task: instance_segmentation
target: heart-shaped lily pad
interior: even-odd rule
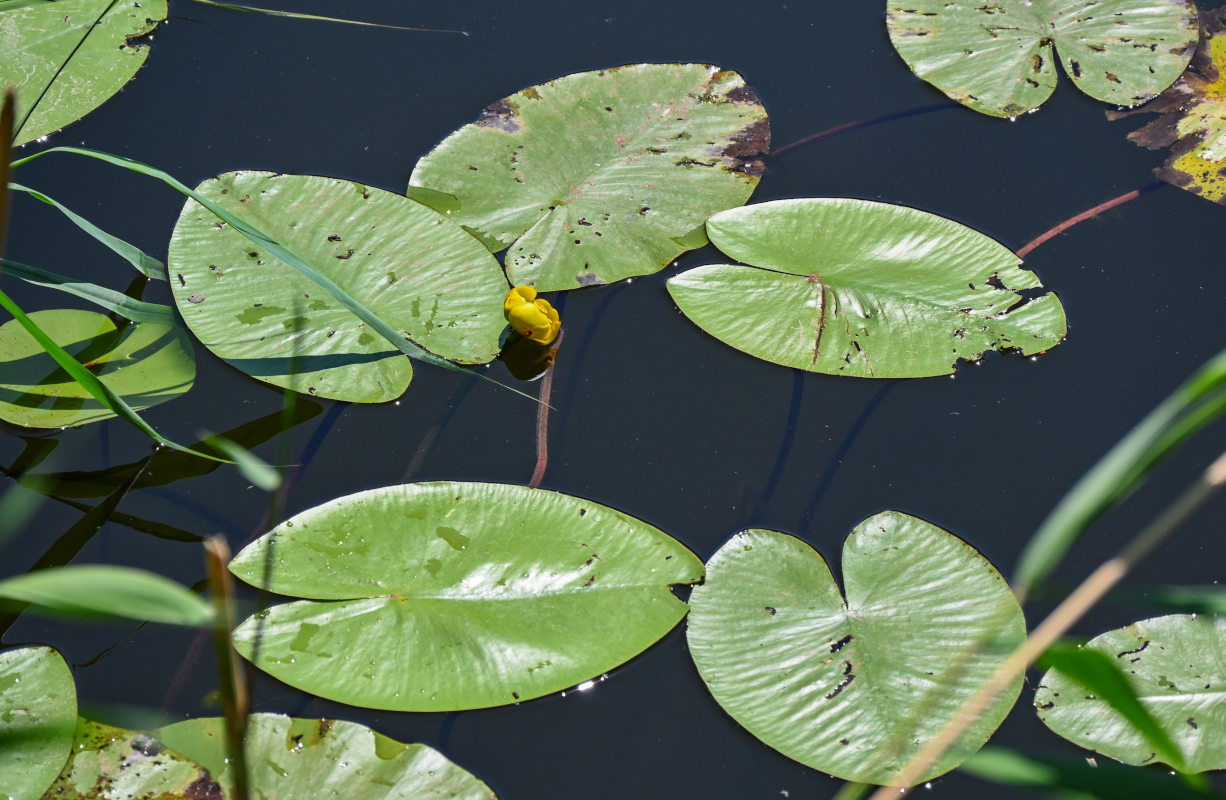
[[[846,540],[843,553],[845,600],[824,560],[804,542],[781,533],[754,529],[737,534],[708,561],[706,580],[691,593],[687,641],[701,676],[719,704],[756,737],[793,759],[846,780],[889,785],[905,762],[945,725],[1026,636],[1021,610],[1001,575],[971,546],[929,523],[898,512],[882,512],[861,523]],[[1005,718],[1021,688],[1020,676],[921,780],[947,772],[975,752]]]
[[[1226,769],[1226,619],[1191,615],[1172,615],[1144,620],[1100,635],[1085,645],[1117,660],[1144,707],[1166,733],[1191,772]],[[1043,677],[1034,700],[1040,719],[1055,732],[1079,745],[1132,765],[1150,764],[1159,759],[1145,737],[1123,715],[1058,672],[1050,669]]]
[[[179,325],[148,322],[118,327],[105,315],[95,312],[65,309],[33,312],[28,316],[51,338],[90,370],[136,411],[179,397],[191,388],[195,375],[195,358],[187,335]],[[0,419],[27,427],[50,428],[83,424],[113,417],[114,413],[73,380],[15,319],[0,327]]]
[[[392,193],[341,179],[244,171],[227,173],[202,183],[196,191],[247,221],[300,256],[377,315],[426,350],[458,363],[488,363],[499,351],[498,337],[506,325],[501,308],[508,286],[496,259],[459,227],[431,209]],[[408,386],[413,372],[409,360],[314,282],[267,253],[191,199],[181,213],[168,248],[170,281],[177,305],[190,329],[209,349],[252,377],[303,393],[356,402],[382,402],[398,398]]]
[[[421,744],[403,744],[357,723],[327,719],[296,719],[274,714],[251,714],[245,745],[253,798],[308,798],[343,797],[349,800],[497,800],[488,786],[432,748]],[[156,731],[158,740],[204,765],[221,786],[225,797],[231,797],[233,778],[225,750],[225,720],[220,718],[184,720]]]
[[[307,599],[274,607],[243,622],[234,633],[238,651],[278,679],[318,695],[354,705],[397,710],[431,711],[494,706],[537,697],[589,680],[633,657],[673,628],[688,608],[669,591],[670,584],[695,582],[702,577],[702,563],[681,544],[651,526],[605,506],[573,496],[519,486],[476,483],[429,483],[391,486],[342,497],[291,518],[237,554],[230,569],[243,580],[273,592]]]
[[[1012,117],[1035,109],[1049,97],[1056,84],[1055,60],[1058,56],[1067,74],[1083,92],[1103,102],[1132,107],[1157,95],[1178,77],[1190,61],[1198,33],[1196,8],[1190,0],[962,0],[918,0],[904,3],[888,0],[887,25],[893,46],[916,74],[958,102],[986,114]]]
[[[149,54],[151,39],[145,39],[168,14],[166,0],[58,0],[54,2],[0,2],[0,42],[4,43],[5,58],[0,59],[0,86],[15,85],[19,92],[13,145],[21,145],[47,135],[84,116],[120,90],[135,75]]]
[[[447,213],[495,251],[511,246],[505,260],[511,282],[547,291],[608,282],[658,271],[686,250],[706,244],[700,228],[710,214],[745,203],[757,184],[771,135],[764,107],[738,73],[703,64],[635,64],[615,68],[574,74],[534,86],[491,104],[477,121],[457,130],[417,163],[410,180],[409,195]]]
[[[1019,268],[1019,257],[989,237],[946,218],[907,207],[847,198],[777,200],[722,212],[706,223],[711,242],[731,257],[755,266],[712,265],[695,268],[669,279],[668,288],[679,308],[704,330],[740,350],[778,364],[821,373],[879,378],[918,377],[949,374],[958,359],[977,359],[989,348],[1034,353],[1059,344],[1066,332],[1064,309],[1055,295],[1035,293],[1041,285],[1034,273]]]
[[[0,652],[0,741],[0,764],[3,768],[4,794],[14,800],[37,800],[55,779],[69,756],[76,724],[77,699],[72,675],[60,654],[48,647],[28,647]]]

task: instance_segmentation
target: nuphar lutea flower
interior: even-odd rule
[[[545,299],[537,297],[537,292],[533,287],[520,286],[512,289],[508,294],[504,304],[504,315],[514,330],[524,337],[540,344],[547,345],[554,341],[560,330],[561,326],[558,313]]]

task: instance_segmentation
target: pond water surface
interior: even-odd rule
[[[708,247],[656,275],[568,294],[562,306],[566,335],[556,366],[547,488],[591,498],[651,522],[706,559],[738,529],[764,527],[800,535],[836,566],[842,540],[858,521],[892,508],[924,518],[969,541],[1008,576],[1024,543],[1071,483],[1158,401],[1223,345],[1223,209],[1167,186],[1067,232],[1034,251],[1025,262],[1062,299],[1070,319],[1068,340],[1037,359],[992,355],[950,377],[884,382],[801,374],[748,357],[709,337],[677,312],[664,281],[681,269],[724,260]],[[499,97],[571,72],[637,62],[704,62],[739,71],[764,101],[777,147],[832,126],[938,103],[943,97],[913,75],[889,46],[882,3],[660,3],[637,0],[592,6],[543,3],[294,2],[293,10],[394,24],[468,30],[469,35],[382,30],[271,18],[171,0],[171,22],[156,33],[149,62],[125,91],[47,144],[78,144],[143,160],[190,184],[238,168],[336,176],[402,192],[416,159]],[[395,738],[435,745],[506,798],[830,797],[840,784],[763,746],[719,709],[696,674],[680,626],[657,645],[588,690],[492,710],[428,715],[367,711],[318,700],[264,677],[254,686],[254,710],[357,720]],[[1016,249],[1061,220],[1150,181],[1164,154],[1140,150],[1124,138],[1135,123],[1114,122],[1064,78],[1042,110],[1011,123],[953,107],[854,131],[794,153],[765,173],[752,201],[805,196],[846,196],[906,204],[951,217]],[[342,495],[411,478],[527,482],[535,463],[536,408],[529,401],[444,371],[422,366],[401,401],[372,408],[303,401],[320,412],[291,431],[294,459],[313,447],[285,508],[291,514]],[[149,711],[177,718],[217,714],[212,656],[193,649],[195,634],[168,627],[84,627],[23,616],[3,642],[52,644],[74,665],[84,715],[133,726]],[[182,199],[163,185],[89,160],[55,155],[33,163],[15,176],[161,258]],[[235,550],[260,531],[268,499],[231,469],[130,492],[118,511],[199,535],[223,532]],[[197,345],[199,373],[193,392],[143,414],[166,437],[184,442],[280,411],[282,394],[243,376]],[[6,256],[122,289],[131,269],[36,201],[17,197]],[[1122,509],[1095,526],[1055,577],[1069,585],[1110,554],[1217,453],[1223,431],[1217,426],[1193,443]],[[154,537],[111,520],[73,560],[144,566],[190,586],[204,578],[199,546]],[[1224,564],[1220,501],[1164,547],[1129,585],[1215,583]],[[58,445],[41,470],[96,470],[144,458],[150,443],[126,424],[111,422],[50,435]],[[50,501],[3,548],[4,575],[22,573],[79,520],[81,511]],[[1029,686],[993,742],[1038,755],[1078,755],[1034,719]],[[954,774],[935,783],[942,796],[1031,797]],[[1135,608],[1103,606],[1077,628],[1086,637],[1151,614]],[[64,298],[5,282],[26,310],[66,305]],[[0,462],[9,465],[35,433],[0,430]],[[165,286],[150,286],[145,299],[171,303]],[[424,437],[441,424],[432,448],[414,462]],[[256,451],[275,462],[276,440]],[[1045,607],[1032,603],[1027,619],[1036,623]]]

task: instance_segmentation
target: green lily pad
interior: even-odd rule
[[[956,101],[985,114],[1010,118],[1036,109],[1049,97],[1056,84],[1055,58],[1059,58],[1065,72],[1082,91],[1098,100],[1122,106],[1135,106],[1157,95],[1182,73],[1191,58],[1198,35],[1197,12],[1191,0],[985,0],[950,2],[946,0],[920,0],[904,3],[892,0],[887,3],[887,27],[894,47],[912,71]]]
[[[684,251],[706,244],[701,231],[704,220],[714,212],[744,204],[758,183],[771,134],[764,107],[738,73],[703,64],[638,64],[574,74],[529,88],[491,104],[477,121],[457,130],[418,162],[410,179],[409,195],[445,212],[496,251],[510,246],[505,262],[512,283],[548,291],[605,283],[660,270]]]
[[[167,748],[157,739],[148,735],[78,718],[71,756],[60,775],[45,793],[45,800],[101,800],[105,798],[122,798],[126,800],[165,800],[169,798],[221,798],[212,789],[216,786],[209,773],[197,763]]]
[[[26,0],[0,0],[0,42],[4,43],[5,58],[0,59],[0,86],[15,85],[18,91],[14,147],[48,135],[94,110],[131,80],[149,55],[151,37],[146,38],[168,14],[165,0],[71,0],[52,2],[30,2]]]
[[[496,259],[461,228],[427,207],[389,192],[341,179],[244,171],[227,173],[202,183],[196,191],[251,223],[292,250],[416,344],[444,358],[467,364],[490,362],[499,352],[498,337],[506,325],[501,308],[509,287]],[[405,392],[413,375],[410,360],[307,277],[266,253],[191,199],[177,221],[169,249],[170,281],[177,305],[189,328],[213,352],[253,378],[304,393],[353,402],[385,402]]]
[[[906,207],[851,198],[779,200],[721,212],[707,221],[709,239],[726,254],[754,266],[712,265],[695,268],[669,279],[668,288],[679,308],[702,329],[740,350],[771,362],[815,372],[877,378],[920,377],[951,373],[957,359],[978,359],[987,349],[1016,350],[1028,355],[1057,345],[1067,332],[1064,311],[1055,294],[1034,295],[1041,282],[1032,272],[1018,268],[1019,257],[990,238],[951,220]]]
[[[77,702],[73,677],[62,657],[53,649],[45,647],[29,647],[0,653],[0,775],[4,778],[3,794],[13,800],[37,800],[55,779],[69,756],[76,724]]]
[[[691,592],[687,639],[694,662],[717,702],[754,736],[793,759],[846,780],[889,785],[907,760],[940,730],[1026,636],[1022,612],[1003,578],[973,547],[929,523],[898,512],[882,512],[861,523],[846,540],[843,553],[845,601],[825,561],[804,542],[781,533],[756,529],[738,533],[708,561],[706,580]],[[978,750],[1009,712],[1021,686],[1020,676],[921,780],[949,771]]]
[[[83,364],[136,411],[179,397],[191,388],[195,375],[194,355],[187,335],[179,325],[148,322],[117,327],[105,314],[81,310],[47,310],[30,313],[30,318],[51,338]],[[25,427],[50,428],[78,425],[114,417],[114,413],[62,370],[15,319],[0,327],[0,418]]]
[[[1107,113],[1110,120],[1141,113],[1157,113],[1161,116],[1128,135],[1128,139],[1150,149],[1172,148],[1167,163],[1154,171],[1160,178],[1215,203],[1226,204],[1226,178],[1223,174],[1226,158],[1226,8],[1201,13],[1201,39],[1191,66],[1172,86],[1151,102],[1138,109]]]
[[[291,518],[237,554],[230,568],[240,579],[273,592],[307,599],[273,607],[243,622],[234,633],[237,650],[275,678],[320,696],[359,706],[410,711],[437,711],[495,706],[538,697],[595,677],[637,655],[673,627],[688,608],[670,592],[669,584],[696,582],[702,575],[702,564],[687,548],[653,527],[607,507],[577,497],[520,486],[476,483],[424,483],[385,487],[345,496]]]
[[[326,719],[296,719],[274,714],[251,714],[245,743],[252,797],[283,798],[343,797],[349,800],[390,800],[410,797],[414,800],[497,800],[489,787],[433,749],[421,744],[403,744],[356,723]],[[232,796],[232,778],[225,751],[225,720],[220,718],[189,719],[157,730],[158,740],[203,764],[219,782],[227,797]]]
[[[1226,618],[1172,615],[1144,620],[1100,635],[1085,645],[1118,660],[1141,703],[1174,743],[1189,772],[1226,769]],[[1040,719],[1057,734],[1079,745],[1134,766],[1161,760],[1143,734],[1123,715],[1058,672],[1050,669],[1043,677],[1034,700]]]

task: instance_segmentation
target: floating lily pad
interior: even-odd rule
[[[76,724],[77,702],[73,677],[62,657],[56,651],[46,647],[29,647],[0,653],[0,774],[4,778],[3,794],[13,800],[37,800],[55,779],[69,756]]]
[[[1121,106],[1133,106],[1150,99],[1171,84],[1188,65],[1197,39],[1197,12],[1191,0],[985,0],[950,2],[946,0],[920,0],[904,3],[892,0],[887,3],[887,25],[892,44],[913,72],[958,102],[990,116],[1012,117],[1037,109],[1050,95],[1056,84],[1055,60],[1058,56],[1065,72],[1082,91],[1099,100]]]
[[[1191,772],[1226,769],[1226,618],[1172,615],[1148,619],[1096,636],[1086,646],[1117,659],[1141,703],[1169,736]],[[1057,734],[1077,744],[1131,765],[1151,764],[1160,759],[1146,739],[1124,716],[1053,669],[1044,675],[1034,700],[1040,719]]]
[[[529,88],[491,104],[476,122],[459,129],[419,161],[410,179],[408,194],[446,213],[496,251],[510,246],[505,261],[511,282],[544,291],[607,283],[660,270],[684,251],[705,244],[701,230],[704,220],[714,212],[744,204],[757,184],[771,135],[764,107],[738,73],[703,64],[638,64],[574,74]]]
[[[1216,203],[1226,203],[1226,60],[1226,10],[1218,9],[1201,13],[1202,30],[1200,43],[1189,69],[1166,91],[1142,108],[1123,112],[1108,112],[1108,118],[1115,119],[1137,113],[1158,113],[1162,116],[1128,135],[1129,140],[1150,149],[1171,148],[1171,154],[1165,165],[1154,171],[1161,179]]]
[[[420,744],[403,744],[356,723],[324,719],[296,719],[274,714],[252,714],[249,719],[246,748],[252,797],[299,798],[343,797],[349,800],[390,800],[410,797],[414,800],[495,800],[495,795],[485,784],[428,746]],[[202,763],[219,782],[227,797],[232,796],[232,777],[225,751],[225,722],[222,718],[191,719],[157,730],[158,740]]]
[[[58,0],[54,2],[29,2],[10,0],[0,3],[0,39],[6,56],[0,60],[0,86],[15,85],[18,91],[14,146],[48,135],[94,110],[132,79],[149,54],[151,38],[145,39],[168,14],[166,0]]]
[[[1018,268],[1019,257],[990,238],[951,220],[906,207],[849,198],[779,200],[722,212],[707,222],[710,241],[731,257],[756,266],[712,265],[695,268],[670,279],[667,287],[680,309],[706,332],[747,353],[772,362],[814,372],[876,378],[917,377],[949,374],[958,359],[978,359],[988,349],[1034,353],[1057,345],[1067,332],[1063,308],[1054,294],[1036,294],[1041,284],[1032,272]]]
[[[179,397],[191,388],[195,375],[194,355],[187,335],[179,325],[148,322],[118,327],[104,314],[81,310],[47,310],[30,313],[30,318],[52,339],[83,364],[136,411]],[[49,428],[78,425],[114,417],[114,413],[62,370],[15,319],[0,327],[0,419],[26,427]]]
[[[148,735],[78,718],[71,756],[60,775],[47,791],[45,797],[56,800],[100,800],[112,798],[127,800],[165,800],[169,798],[199,798],[211,800],[222,796],[211,790],[216,787],[209,773],[197,763],[167,748],[157,739]],[[105,793],[100,793],[100,787],[105,787]]]
[[[399,195],[341,179],[244,171],[223,174],[196,187],[196,191],[251,223],[292,250],[420,347],[449,360],[469,364],[490,362],[499,352],[498,338],[505,325],[501,307],[509,286],[497,261],[477,241],[438,213]],[[321,287],[255,245],[191,199],[181,213],[168,248],[170,281],[179,309],[192,332],[213,352],[253,378],[304,393],[354,402],[384,402],[401,396],[413,376],[410,361]]]
[[[520,486],[474,483],[427,483],[391,486],[342,497],[291,518],[237,554],[230,568],[241,579],[273,592],[307,599],[274,607],[243,622],[234,633],[237,650],[276,678],[319,696],[359,706],[410,711],[439,711],[502,705],[545,695],[590,679],[632,658],[670,630],[687,611],[669,585],[701,579],[702,563],[684,546],[647,524],[602,505],[576,497]]]
[[[687,640],[697,669],[718,703],[754,736],[793,759],[846,780],[889,785],[907,760],[935,735],[1026,636],[1021,610],[1001,575],[971,546],[929,523],[898,512],[883,512],[861,523],[846,540],[843,553],[845,600],[824,559],[804,542],[781,533],[754,529],[737,534],[708,561],[706,580],[691,593]],[[1007,715],[1021,687],[1020,676],[921,780],[947,772],[974,753]]]

